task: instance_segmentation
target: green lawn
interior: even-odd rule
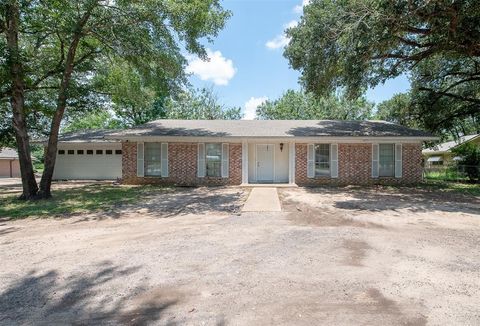
[[[104,185],[88,185],[67,189],[55,190],[52,192],[53,198],[49,200],[23,201],[17,199],[18,194],[0,195],[0,217],[7,217],[13,219],[31,217],[51,217],[68,215],[80,213],[86,213],[102,211],[109,211],[120,205],[132,203],[143,198],[147,194],[151,194],[153,187],[149,186],[126,186]],[[159,186],[154,189],[162,189]]]
[[[475,196],[480,196],[480,184],[474,184],[462,182],[435,181],[431,180],[426,182],[419,185],[418,187],[429,190],[433,191],[452,192],[468,194]]]

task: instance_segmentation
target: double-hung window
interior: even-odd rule
[[[315,147],[315,176],[330,176],[330,144],[316,144]]]
[[[161,177],[161,143],[145,142],[144,156],[145,172],[145,176],[156,176]]]
[[[379,177],[395,177],[395,144],[379,144]]]
[[[206,165],[206,176],[211,177],[221,177],[222,155],[222,143],[206,143],[205,146],[205,151],[206,155],[205,159]]]

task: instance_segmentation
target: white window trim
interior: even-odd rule
[[[207,142],[209,143],[204,143],[204,163],[205,169],[204,167],[205,173],[204,177],[211,178],[223,178],[222,174],[223,160],[223,144],[225,143],[213,142]],[[207,145],[209,144],[216,144],[220,145],[220,175],[218,176],[208,176],[207,173]]]

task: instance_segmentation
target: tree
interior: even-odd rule
[[[102,78],[99,78],[99,82],[102,86],[103,91],[110,96],[113,111],[123,126],[133,126],[143,124],[149,121],[165,118],[166,114],[164,107],[166,98],[170,93],[176,93],[180,91],[179,85],[168,80],[165,75],[163,80],[143,75],[137,68],[125,61],[121,62],[117,60],[115,63],[110,64]]]
[[[121,122],[117,119],[108,111],[102,110],[90,112],[85,115],[78,116],[69,121],[66,125],[62,130],[64,132],[72,132],[81,130],[98,129],[112,129],[121,128],[122,126]]]
[[[288,90],[278,99],[271,101],[266,101],[257,108],[257,116],[261,119],[282,119],[286,120],[295,119],[301,120],[316,119],[362,120],[369,119],[373,108],[373,103],[368,102],[365,98],[359,98],[351,101],[342,95],[331,95],[324,97],[317,98],[311,93],[306,93],[302,91]]]
[[[104,89],[98,83],[97,74],[104,72],[109,62],[125,62],[135,69],[150,85],[156,83],[166,91],[177,88],[185,82],[184,68],[186,61],[182,55],[179,41],[190,52],[206,59],[206,52],[199,39],[211,40],[223,26],[230,13],[222,8],[218,0],[205,0],[192,2],[152,0],[148,1],[104,1],[100,0],[20,2],[16,0],[5,0],[0,6],[0,31],[5,37],[0,43],[0,47],[6,48],[4,59],[8,68],[0,71],[3,76],[8,72],[8,78],[0,82],[1,99],[9,98],[20,161],[23,187],[23,198],[49,197],[56,154],[59,130],[66,111],[79,93],[85,98],[102,98]],[[40,113],[50,120],[44,170],[38,194],[30,156],[27,116],[35,112],[26,111],[27,98],[44,92],[50,95],[43,101],[47,109]]]
[[[219,98],[215,95],[211,89],[201,88],[203,89],[184,91],[176,96],[168,99],[165,105],[166,118],[171,119],[182,119],[197,120],[201,119],[206,120],[237,120],[242,118],[241,108],[233,107],[227,107],[219,103]]]
[[[377,105],[376,112],[376,119],[384,120],[396,123],[413,128],[427,129],[431,130],[433,125],[438,123],[439,119],[443,120],[447,113],[438,114],[439,111],[455,111],[459,104],[457,101],[445,98],[435,102],[437,106],[435,110],[425,111],[421,109],[425,106],[431,104],[432,99],[424,96],[420,93],[413,91],[407,93],[395,94],[392,98]],[[480,121],[475,115],[458,118],[451,117],[449,121],[442,121],[442,129],[437,129],[437,133],[444,141],[448,139],[457,139],[461,136],[476,133],[480,133]]]
[[[480,145],[472,143],[464,143],[452,149],[452,152],[456,155],[460,157],[460,161],[456,164],[463,165],[466,173],[469,179],[472,183],[480,181]]]
[[[417,113],[414,109],[410,93],[401,93],[399,94],[395,94],[391,99],[384,101],[377,105],[375,117],[379,120],[383,120],[393,122],[405,126],[413,128],[421,128],[419,117]]]
[[[433,131],[439,131],[448,126],[451,121],[474,116],[477,121],[480,110],[480,2],[475,0],[457,1],[432,1],[346,0],[314,0],[304,8],[304,14],[297,26],[289,29],[287,33],[291,40],[284,53],[293,68],[301,72],[301,82],[306,89],[318,96],[326,95],[339,88],[344,88],[349,98],[356,98],[369,87],[373,87],[401,74],[412,74],[412,97],[418,105],[418,112],[424,119],[426,127]],[[454,111],[448,105],[455,101]]]

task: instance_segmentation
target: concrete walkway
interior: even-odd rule
[[[268,188],[260,187],[262,188],[253,188],[242,210],[242,211],[247,212],[276,212],[281,211],[281,207],[277,191],[277,189],[272,187]]]

